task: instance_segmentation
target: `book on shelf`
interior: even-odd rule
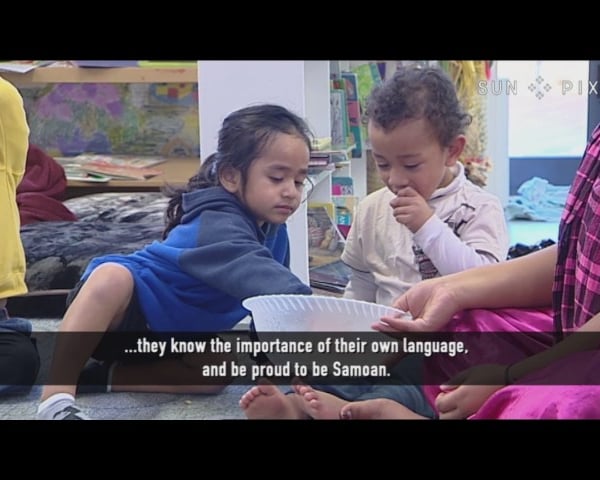
[[[104,175],[91,173],[84,170],[77,164],[61,164],[65,172],[65,176],[67,180],[76,181],[88,182],[93,183],[105,183],[110,181],[112,178]]]
[[[347,149],[352,144],[352,149],[356,148],[356,144],[353,132],[351,128],[351,120],[349,106],[350,108],[351,103],[348,95],[354,93],[349,89],[349,85],[345,78],[334,74],[331,79],[331,88],[334,90],[339,90],[343,92],[343,108],[342,115],[344,124],[343,127],[345,136],[343,142],[336,146],[339,149]]]
[[[335,204],[332,202],[325,202],[309,201],[308,208],[314,211],[319,208],[324,208],[327,213],[329,220],[325,219],[319,223],[324,226],[328,226],[329,221],[335,219]]]
[[[340,259],[345,243],[345,239],[337,227],[335,220],[335,207],[333,203],[327,202],[310,202],[307,209],[308,244],[309,256],[309,269],[318,266],[334,262]]]
[[[102,181],[93,179],[105,177],[114,179],[143,180],[162,174],[162,170],[151,168],[167,160],[165,157],[148,157],[128,155],[111,155],[82,154],[72,157],[57,157],[56,159],[67,171],[67,167],[73,180],[85,180],[81,178],[74,177],[88,174],[93,178],[85,181]]]
[[[315,175],[325,170],[335,170],[335,166],[332,162],[331,155],[325,152],[319,152],[313,151],[310,156],[308,170],[309,175]]]
[[[318,138],[313,138],[311,143],[312,145],[313,152],[317,152],[326,150],[330,150],[332,141],[331,137],[320,137]]]
[[[85,153],[70,157],[59,157],[80,165],[92,162],[103,162],[118,166],[139,167],[151,167],[163,163],[167,161],[167,157],[153,156],[127,155],[92,154],[90,153]]]
[[[342,149],[346,147],[347,143],[348,129],[347,112],[345,92],[343,89],[331,89],[330,96],[330,115],[331,127],[332,149]]]
[[[332,203],[336,209],[343,208],[349,211],[353,215],[359,203],[359,197],[352,195],[333,195],[332,198]]]
[[[341,74],[344,84],[346,95],[347,111],[348,115],[350,132],[353,138],[353,142],[355,146],[352,150],[351,154],[352,158],[360,158],[362,155],[362,147],[361,114],[360,103],[358,93],[358,78],[356,73],[352,72],[344,72]]]
[[[92,161],[94,162],[85,163],[80,166],[81,169],[89,173],[102,175],[110,177],[114,179],[131,180],[145,180],[152,177],[157,176],[162,174],[163,171],[147,167],[142,167],[118,165],[103,161]]]
[[[27,73],[39,67],[42,67],[55,62],[53,61],[27,60],[14,60],[8,61],[0,62],[0,71],[8,72],[21,73]]]
[[[312,152],[309,159],[309,166],[327,165],[327,164],[331,163],[331,158],[329,154],[321,154],[318,152]]]
[[[309,164],[309,169],[314,168],[324,168],[332,170],[335,170],[337,166],[345,165],[343,163],[348,161],[348,155],[353,146],[339,150],[332,150],[312,151],[310,155]]]
[[[331,197],[335,208],[335,217],[338,229],[346,240],[355,215],[356,208],[359,202],[359,197],[352,195],[335,195]]]
[[[327,264],[314,267],[309,270],[310,285],[315,288],[318,288],[339,293],[343,293],[350,279],[351,269],[339,259],[335,261]]]
[[[357,89],[358,97],[361,113],[366,112],[366,104],[369,96],[374,87],[382,83],[381,75],[375,62],[369,62],[352,68],[352,72],[356,74],[357,84]],[[363,148],[368,144],[367,122],[365,117],[361,115],[361,133],[360,137]]]
[[[332,195],[354,195],[353,181],[353,177],[343,176],[338,175],[332,178]]]

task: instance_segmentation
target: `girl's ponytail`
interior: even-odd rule
[[[163,189],[163,193],[170,198],[165,214],[166,227],[161,238],[165,239],[170,231],[176,226],[180,224],[183,213],[182,202],[184,193],[219,185],[216,164],[218,158],[216,154],[212,154],[203,162],[197,174],[191,177],[185,187],[175,187],[167,184]]]

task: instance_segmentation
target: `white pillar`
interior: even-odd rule
[[[331,137],[330,100],[330,86],[329,82],[330,70],[330,62],[324,61],[304,61],[304,67],[305,117],[313,134],[316,138]]]

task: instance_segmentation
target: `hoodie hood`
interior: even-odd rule
[[[207,210],[228,213],[237,213],[250,220],[254,217],[249,210],[239,201],[237,197],[226,190],[223,187],[217,186],[197,190],[190,192],[184,193],[182,197],[182,206],[183,210],[182,223],[186,223],[201,215],[203,211]],[[256,230],[259,239],[263,240],[267,236],[275,232],[278,226],[273,224],[265,224],[261,229],[256,222],[253,222],[253,226]]]

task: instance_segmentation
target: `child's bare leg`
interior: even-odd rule
[[[425,420],[430,419],[416,413],[399,403],[390,399],[381,398],[347,403],[339,412],[340,418],[344,419],[373,420],[395,419],[416,420]]]
[[[294,386],[294,390],[298,396],[302,399],[302,405],[305,413],[312,418],[319,420],[336,420],[340,419],[340,414],[341,408],[349,402],[330,393],[315,389],[308,385],[297,383]]]
[[[239,404],[244,411],[248,419],[309,419],[302,409],[300,397],[292,393],[287,395],[281,392],[277,386],[263,381],[246,392],[241,398]]]
[[[42,389],[41,402],[56,393],[66,393],[74,396],[78,377],[85,364],[99,343],[106,331],[115,329],[120,323],[132,297],[134,285],[132,276],[126,268],[116,264],[108,263],[97,268],[89,277],[69,307],[61,323],[56,341],[47,385]],[[88,332],[84,335],[65,334],[69,332]]]

